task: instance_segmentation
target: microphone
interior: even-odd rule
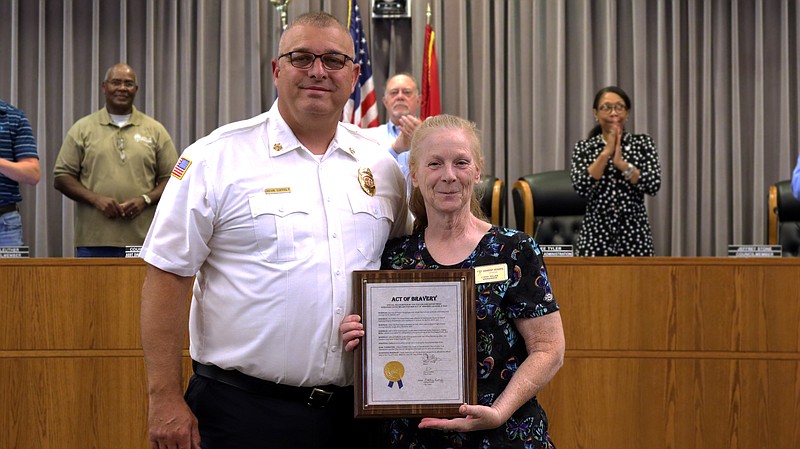
[[[543,224],[544,219],[542,218],[538,218],[535,223],[534,226],[534,234],[531,238],[538,243],[537,239],[540,229],[542,222]]]

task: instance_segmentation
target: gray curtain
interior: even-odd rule
[[[377,91],[391,71],[408,70],[420,77],[426,6],[430,3],[439,67],[443,111],[469,118],[480,126],[488,170],[510,185],[523,174],[569,167],[572,146],[594,125],[590,107],[596,89],[614,83],[627,91],[634,103],[627,129],[654,137],[663,169],[662,191],[647,200],[658,256],[724,256],[728,243],[766,243],[767,187],[789,177],[797,157],[800,104],[800,9],[794,0],[468,0],[411,0],[411,19],[371,19],[371,0],[358,0],[372,52]],[[52,188],[52,170],[62,139],[73,122],[103,106],[100,83],[107,67],[122,60],[137,69],[141,85],[135,106],[164,123],[180,150],[220,125],[266,111],[275,97],[270,68],[280,34],[279,14],[268,0],[0,0],[0,15],[7,26],[0,30],[0,97],[26,111],[38,142],[43,176],[38,186],[24,186],[22,208],[26,241],[35,257],[72,256],[73,203]],[[289,20],[308,10],[326,10],[346,22],[348,9],[346,0],[291,0],[288,6]],[[511,212],[505,223],[516,228]]]

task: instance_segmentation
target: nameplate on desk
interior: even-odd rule
[[[782,245],[736,245],[732,244],[728,246],[728,257],[782,257]]]
[[[0,258],[29,258],[29,246],[16,246],[4,247],[0,246]]]
[[[574,257],[573,245],[538,245],[542,251],[544,256],[549,257]]]
[[[125,258],[136,258],[140,257],[140,253],[142,246],[126,246],[125,249]]]

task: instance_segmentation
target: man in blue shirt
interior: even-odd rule
[[[799,200],[800,200],[800,156],[798,156],[798,161],[795,168],[793,172],[792,181],[792,188],[793,196]]]
[[[367,134],[381,143],[397,161],[401,168],[404,178],[408,181],[409,172],[408,153],[413,132],[421,122],[418,117],[420,102],[420,97],[417,82],[410,74],[402,73],[393,76],[388,80],[382,102],[386,108],[387,122],[379,127],[367,129]]]
[[[0,247],[15,246],[23,246],[22,226],[18,206],[22,199],[19,187],[20,182],[33,185],[40,181],[40,170],[37,150],[31,126],[23,111],[0,100]]]

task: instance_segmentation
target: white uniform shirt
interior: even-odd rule
[[[352,385],[353,353],[343,353],[339,325],[345,316],[353,312],[352,270],[378,269],[386,239],[410,233],[411,221],[404,196],[405,184],[396,162],[384,151],[377,151],[377,142],[364,138],[356,127],[341,124],[324,156],[318,158],[301,145],[280,115],[275,103],[270,111],[251,119],[224,126],[187,148],[166,187],[140,254],[145,261],[163,270],[183,276],[196,275],[190,313],[190,354],[195,361],[238,370],[258,378],[296,386]],[[370,197],[361,185],[368,182],[358,169],[370,168],[377,191]]]

